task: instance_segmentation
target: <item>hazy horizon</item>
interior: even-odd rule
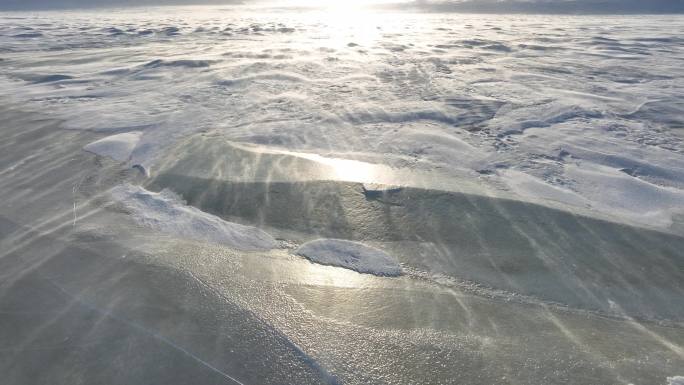
[[[351,4],[375,7],[391,10],[404,10],[428,12],[505,13],[593,14],[653,14],[684,13],[684,1],[676,0],[655,0],[646,2],[637,0],[416,0],[410,1],[372,0],[351,2]],[[225,5],[285,6],[323,7],[335,3],[330,1],[285,0],[132,0],[1,0],[0,11],[25,10],[82,9],[157,6]]]

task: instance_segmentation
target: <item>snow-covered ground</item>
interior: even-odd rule
[[[168,147],[192,133],[209,131],[238,142],[446,174],[445,178],[479,183],[483,189],[518,199],[591,212],[631,223],[681,234],[684,199],[684,148],[681,133],[684,129],[684,23],[681,16],[618,17],[437,15],[368,13],[335,15],[316,12],[253,12],[227,7],[107,12],[106,16],[86,13],[10,13],[0,16],[1,78],[4,97],[32,109],[47,110],[64,119],[67,127],[118,135],[89,147],[97,153],[109,142],[119,144],[103,153],[153,171],[155,162]]]

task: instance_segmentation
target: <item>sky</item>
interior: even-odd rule
[[[384,7],[407,8],[424,11],[443,12],[484,12],[507,13],[513,12],[538,13],[684,13],[684,0],[411,0],[405,1],[398,0],[396,4],[388,5],[388,0],[366,0],[367,4],[376,5],[382,2]],[[138,6],[143,5],[188,5],[211,4],[263,4],[266,0],[0,0],[0,10],[25,9],[43,9],[66,8]],[[280,4],[285,4],[289,1],[294,1],[300,6],[303,2],[312,5],[321,4],[315,0],[274,0]],[[328,4],[335,0],[326,0]],[[339,1],[344,4],[345,0]]]

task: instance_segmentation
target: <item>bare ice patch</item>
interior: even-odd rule
[[[159,193],[151,192],[139,186],[127,184],[118,186],[112,189],[111,193],[114,199],[122,204],[130,211],[137,222],[143,225],[171,235],[197,240],[207,241],[222,244],[240,250],[265,250],[274,248],[276,244],[275,239],[267,233],[255,227],[246,226],[226,221],[222,219],[185,204],[178,195],[169,190],[164,190]]]
[[[106,156],[118,161],[124,162],[129,160],[133,151],[139,142],[143,132],[138,131],[134,131],[110,136],[91,143],[85,146],[83,150],[102,156]]]
[[[365,245],[360,243],[350,241],[333,239],[321,239],[312,241],[306,243],[297,249],[297,254],[301,255],[316,263],[346,268],[362,273],[366,273],[381,276],[397,276],[402,274],[402,269],[398,262],[395,258],[380,250]]]

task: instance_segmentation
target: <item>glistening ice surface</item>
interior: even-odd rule
[[[0,13],[0,369],[3,384],[556,384],[679,384],[684,374],[684,18],[680,16],[513,16],[245,9],[188,7],[82,12]]]

